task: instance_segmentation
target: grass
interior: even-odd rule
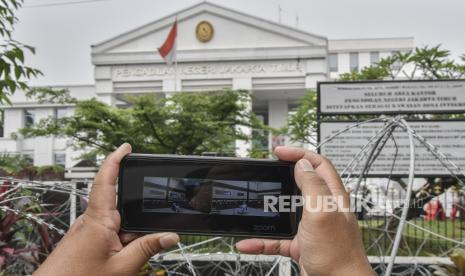
[[[465,222],[457,220],[455,221],[450,220],[444,221],[426,221],[419,218],[410,221],[413,225],[408,224],[405,226],[399,252],[399,256],[442,256],[446,254],[458,244],[453,241],[463,241],[465,237]],[[384,223],[384,219],[369,219],[371,220],[359,221],[359,225],[361,228],[363,240],[369,255],[389,255],[391,249],[392,241],[395,235],[395,230],[388,232],[381,228]],[[415,226],[421,227],[421,229]]]

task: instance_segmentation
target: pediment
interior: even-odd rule
[[[308,47],[327,47],[327,39],[322,37],[239,12],[207,2],[203,2],[179,12],[123,34],[93,46],[91,51],[95,55],[102,54],[148,52],[155,51],[164,41],[177,15],[178,21],[178,39],[177,43],[179,51],[226,49],[275,48]],[[197,24],[202,21],[207,21],[211,23],[214,29],[214,34],[211,40],[205,43],[198,40],[195,31]]]

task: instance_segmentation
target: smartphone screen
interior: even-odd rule
[[[236,180],[167,177],[152,177],[144,176],[143,199],[143,212],[171,213],[196,214],[211,214],[241,216],[279,216],[279,212],[266,212],[264,208],[264,196],[269,195],[273,195],[277,196],[281,194],[282,183],[278,182]]]
[[[299,217],[298,212],[274,212],[266,209],[264,199],[268,196],[294,195],[298,193],[293,176],[293,164],[272,160],[263,160],[205,157],[189,157],[130,154],[121,163],[119,183],[118,204],[122,219],[122,228],[127,231],[143,232],[172,231],[183,233],[220,234],[224,235],[289,237],[295,234]]]

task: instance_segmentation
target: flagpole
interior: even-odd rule
[[[175,54],[174,52],[175,56],[174,71],[175,76],[174,77],[174,92],[177,92],[177,73],[178,67],[177,50],[177,29],[176,31],[176,35],[175,50],[174,48]],[[177,14],[175,18],[176,26],[177,24]]]
[[[177,56],[177,54],[175,58],[174,69],[174,92],[177,92],[177,71],[178,67]]]

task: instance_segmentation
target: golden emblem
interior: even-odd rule
[[[211,23],[207,21],[202,21],[198,23],[196,29],[196,36],[199,41],[204,43],[209,41],[212,39],[214,32],[214,31],[213,27]]]

